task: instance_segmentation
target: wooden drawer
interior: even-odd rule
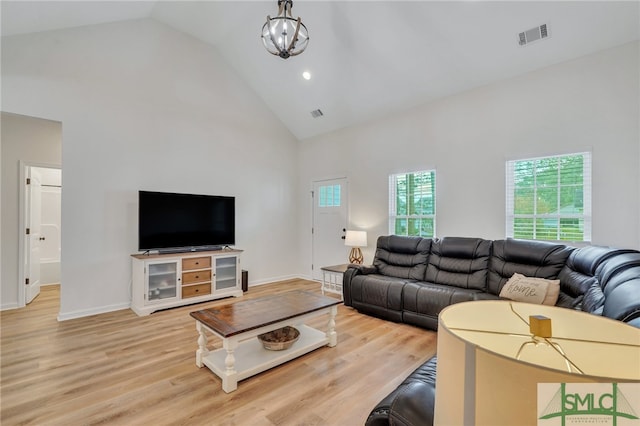
[[[182,287],[182,298],[197,297],[195,296],[207,295],[211,294],[211,283],[204,284],[185,286]]]
[[[185,285],[189,284],[196,283],[211,281],[212,273],[210,269],[209,270],[205,270],[190,272],[184,272],[182,275],[182,284]]]
[[[208,257],[186,258],[182,260],[182,270],[191,270],[211,268],[211,257],[206,256]]]

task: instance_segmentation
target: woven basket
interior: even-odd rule
[[[259,335],[258,338],[265,349],[275,351],[284,350],[289,348],[298,340],[300,333],[296,328],[288,326]]]

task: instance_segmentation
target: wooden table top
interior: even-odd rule
[[[321,267],[321,270],[330,272],[341,273],[345,273],[349,266],[349,264],[339,264],[341,265],[337,265],[327,266]]]
[[[196,311],[189,313],[192,317],[223,337],[228,337],[259,328],[263,326],[289,319],[342,303],[341,300],[307,291],[297,290],[275,295],[233,303],[214,308]]]

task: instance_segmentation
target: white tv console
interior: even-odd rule
[[[216,299],[232,296],[241,297],[243,293],[241,283],[240,255],[243,250],[227,249],[222,250],[163,254],[132,254],[132,296],[131,309],[140,316],[147,315],[158,310]]]

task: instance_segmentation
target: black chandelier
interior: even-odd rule
[[[278,0],[278,15],[273,18],[267,15],[267,20],[262,29],[262,33],[261,37],[265,47],[269,52],[284,59],[298,55],[304,51],[308,45],[309,39],[308,30],[299,17],[295,19],[291,16],[292,0]]]

